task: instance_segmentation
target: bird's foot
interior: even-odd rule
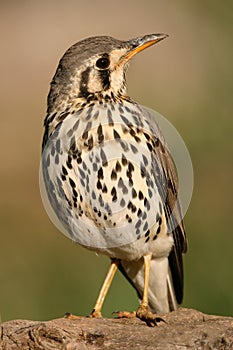
[[[163,322],[166,323],[166,322],[163,318],[159,317],[154,314],[149,310],[148,306],[146,306],[140,305],[136,313],[136,317],[145,322],[146,322],[147,325],[151,327],[157,326],[159,322]]]
[[[111,314],[113,314],[117,315],[117,318],[135,318],[136,316],[136,312],[134,311],[135,312],[121,311],[116,311]]]
[[[91,318],[102,318],[102,314],[101,311],[100,311],[93,309],[93,310],[90,315]]]
[[[71,313],[67,312],[66,314],[65,312],[64,318],[66,318],[70,320],[73,320],[81,318],[79,317],[81,316],[77,316]]]

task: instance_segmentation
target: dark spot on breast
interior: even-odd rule
[[[105,152],[104,153],[103,149],[101,149],[100,154],[102,160],[102,164],[103,166],[107,166],[108,164],[107,158]]]
[[[70,178],[69,177],[69,182],[72,188],[75,188],[76,186],[75,182]]]
[[[119,162],[118,160],[116,163],[116,168],[115,166],[116,172],[120,172],[121,170],[121,166]]]
[[[125,125],[127,125],[129,127],[133,127],[132,123],[130,123],[130,121],[122,114],[124,113],[122,112],[119,113],[123,113],[121,114],[120,115],[120,116]]]
[[[104,139],[104,138],[102,126],[100,123],[97,129],[98,141],[100,143],[102,143]]]
[[[132,190],[132,197],[135,198],[137,197],[137,193],[135,189],[133,187]]]
[[[98,176],[97,174],[98,178],[99,179],[103,179],[104,178],[103,173],[103,168],[100,168],[98,171]]]
[[[84,179],[85,178],[85,174],[83,170],[79,167],[78,169],[79,171],[80,176]]]
[[[129,133],[130,133],[131,136],[135,136],[136,134],[136,132],[131,128]]]
[[[146,205],[145,205],[147,210],[149,211],[150,209],[150,204],[148,200],[146,201]]]
[[[120,103],[119,102],[118,107],[120,113],[124,113],[124,109],[122,107],[122,103]]]
[[[88,138],[88,131],[85,131],[82,135],[82,139],[85,140]]]
[[[96,120],[97,119],[99,115],[99,111],[98,110],[94,113],[93,118],[93,120]]]
[[[129,161],[128,168],[129,173],[130,172],[134,171],[134,165],[130,162]]]
[[[52,146],[51,151],[51,156],[54,156],[55,152],[55,148],[56,147]]]
[[[107,188],[105,183],[102,189],[102,192],[105,193],[107,193]]]
[[[141,142],[141,140],[138,136],[134,136],[134,138],[137,143]]]
[[[124,152],[127,152],[129,150],[128,143],[125,141],[121,139],[119,139],[119,142]]]
[[[77,156],[77,163],[79,164],[83,163],[82,162],[81,154],[78,158]]]
[[[132,178],[132,174],[128,169],[126,173],[126,174],[128,178]]]
[[[142,220],[145,220],[147,218],[147,214],[148,213],[144,212],[143,211]]]
[[[84,171],[86,171],[87,170],[87,166],[85,162],[83,162],[82,165]]]
[[[145,132],[144,133],[145,138],[149,141],[150,139],[150,135]]]
[[[147,174],[145,166],[141,164],[140,171],[141,169],[141,176],[142,178],[146,177],[146,172]]]
[[[128,164],[128,163],[127,159],[124,154],[122,154],[122,165],[125,166]]]
[[[130,200],[127,206],[128,209],[131,209],[133,204],[132,203]]]
[[[148,164],[148,160],[146,156],[144,155],[142,155],[144,165],[147,166]]]
[[[108,122],[109,126],[114,126],[114,122],[112,118],[112,114],[110,110],[108,108],[107,113]],[[112,105],[111,103],[111,108],[114,107],[113,103]],[[113,108],[112,110],[114,110]]]
[[[77,191],[73,188],[73,191],[72,189],[74,199],[77,199],[78,195]]]
[[[134,154],[135,154],[139,151],[138,150],[134,145],[130,144],[131,149]]]
[[[118,187],[121,188],[125,185],[124,184],[122,177],[121,179],[121,176],[118,182]]]
[[[55,146],[58,153],[60,153],[60,140],[59,138],[56,142],[56,146]]]
[[[87,142],[87,146],[89,151],[93,148],[93,136],[91,135],[88,140]]]
[[[75,138],[73,135],[72,138],[70,140],[70,144],[69,151],[72,153],[74,153],[76,148],[76,143]]]
[[[80,119],[78,119],[75,123],[73,127],[73,131],[75,132],[78,128],[80,123]]]
[[[116,140],[119,140],[120,138],[120,136],[118,132],[114,129],[113,130],[113,135]]]
[[[129,193],[128,192],[128,189],[124,184],[122,188],[122,193],[125,194]]]
[[[104,207],[104,202],[101,194],[100,194],[98,199],[101,207]]]
[[[148,142],[146,143],[148,148],[151,153],[153,149],[153,145],[152,147],[151,143]]]
[[[72,163],[71,165],[72,159],[70,155],[68,155],[68,158],[66,164],[69,169],[72,169]]]
[[[139,199],[142,200],[144,197],[142,191],[141,193],[141,189],[138,194]]]
[[[120,206],[123,207],[125,206],[125,200],[122,198],[120,202]]]
[[[62,171],[64,175],[67,175],[68,174],[67,170],[63,165],[62,167]]]
[[[102,185],[99,179],[97,182],[97,189],[102,189]]]
[[[128,223],[131,223],[132,222],[132,218],[127,214],[126,215],[126,221],[127,219]]]
[[[117,174],[115,170],[113,169],[111,173],[111,178],[112,180],[116,180],[117,178]]]
[[[116,195],[116,188],[114,186],[111,191],[111,195],[114,196]]]

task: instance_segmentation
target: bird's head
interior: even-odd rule
[[[61,59],[51,84],[51,88],[48,98],[48,105],[57,105],[59,109],[59,101],[65,102],[69,104],[75,100],[85,101],[101,97],[118,98],[126,93],[126,81],[125,76],[126,68],[130,59],[137,53],[167,37],[167,34],[152,34],[126,41],[121,41],[108,36],[98,36],[85,39],[71,46],[65,53]]]

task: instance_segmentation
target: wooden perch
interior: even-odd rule
[[[54,349],[61,350],[115,349],[152,350],[170,350],[174,349],[179,350],[193,349],[198,350],[222,350],[233,349],[233,318],[227,317],[207,315],[192,309],[186,309],[182,308],[177,311],[169,313],[163,317],[166,323],[160,321],[159,325],[153,328],[148,327],[145,323],[137,319],[97,319],[82,317],[72,320],[66,318],[62,318],[44,322],[21,320],[14,320],[0,324],[0,349],[3,350],[50,350]]]

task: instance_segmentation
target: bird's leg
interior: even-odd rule
[[[148,294],[149,282],[150,268],[151,258],[152,254],[147,254],[149,255],[144,256],[144,287],[143,296],[139,309],[141,308],[144,309],[148,309]]]
[[[110,267],[106,276],[103,284],[97,299],[96,303],[92,312],[90,316],[93,317],[100,318],[102,317],[101,310],[106,296],[112,281],[117,269],[118,265],[120,261],[117,259],[113,259],[111,263]]]
[[[156,322],[164,321],[161,317],[157,317],[150,311],[148,303],[148,292],[149,284],[150,266],[152,254],[147,254],[149,255],[144,256],[144,286],[143,297],[139,307],[136,313],[136,316],[140,319],[146,322],[148,326],[154,326],[158,323]]]

